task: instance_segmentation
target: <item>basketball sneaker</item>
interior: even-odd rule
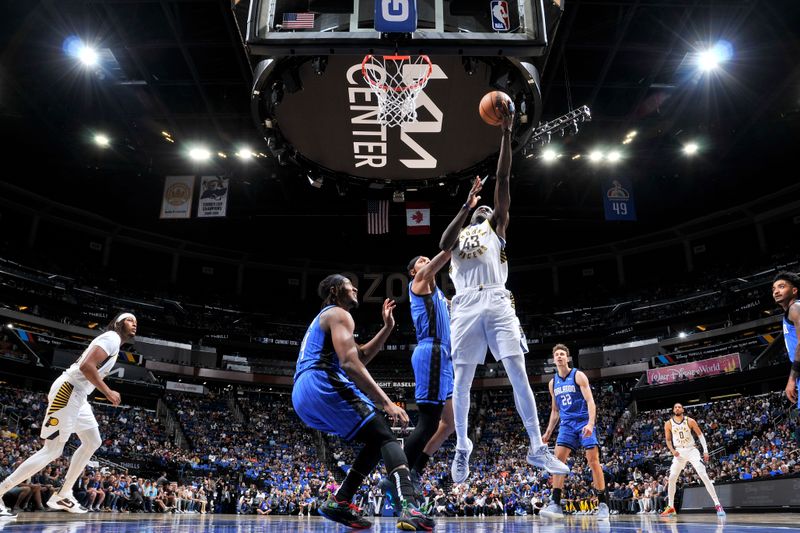
[[[409,531],[432,531],[435,525],[434,520],[421,512],[418,507],[407,500],[402,500],[402,509],[397,524],[398,529]]]
[[[462,483],[466,481],[470,473],[469,464],[469,459],[473,449],[473,445],[470,439],[467,439],[468,447],[467,449],[456,449],[455,455],[451,467],[451,476],[454,483]]]
[[[555,502],[551,502],[548,506],[541,510],[539,514],[545,518],[556,519],[563,519],[564,517],[563,510],[560,504]]]
[[[47,501],[47,507],[54,510],[62,510],[71,513],[80,514],[87,513],[89,510],[78,502],[75,498],[73,494],[63,495],[55,492]]]
[[[726,517],[726,513],[723,508],[720,504],[719,504],[715,506],[716,513],[718,517]]]
[[[554,475],[569,475],[570,471],[569,467],[554,456],[549,450],[547,445],[542,445],[535,449],[531,446],[528,451],[526,459],[528,463],[538,468],[543,469]]]
[[[335,496],[331,494],[321,507],[318,510],[319,514],[329,519],[354,529],[363,529],[370,528],[372,524],[360,515],[361,509],[350,502],[336,500]]]
[[[609,520],[610,514],[608,505],[605,503],[599,503],[596,514],[597,520]]]
[[[0,519],[4,519],[8,520],[17,518],[17,514],[7,508],[3,502],[2,497],[0,497]]]
[[[676,510],[672,506],[668,506],[660,515],[662,517],[676,516],[677,514]]]

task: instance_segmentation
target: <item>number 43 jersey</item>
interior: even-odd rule
[[[558,407],[560,417],[562,422],[577,421],[588,421],[589,416],[587,405],[579,386],[576,384],[575,377],[578,370],[573,367],[568,374],[563,379],[557,372],[554,377],[553,388],[554,397]]]
[[[470,225],[461,230],[456,248],[452,251],[452,256],[450,276],[458,293],[470,288],[476,288],[480,286],[497,285],[504,287],[508,276],[508,265],[505,252],[505,241],[497,235],[487,219],[479,224]]]

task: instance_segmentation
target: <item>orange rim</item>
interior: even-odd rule
[[[362,64],[362,75],[371,87],[384,91],[402,92],[414,90],[424,85],[432,73],[432,63],[427,55],[422,55],[418,56],[427,64],[427,69],[423,77],[413,84],[409,85],[403,85],[395,87],[385,84],[380,84],[372,80],[367,74],[367,63],[377,56],[369,54],[364,57]],[[385,65],[385,61],[409,61],[412,56],[408,55],[387,55],[382,57]]]

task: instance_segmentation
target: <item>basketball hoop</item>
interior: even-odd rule
[[[380,123],[385,126],[393,127],[408,122],[416,121],[416,99],[418,95],[424,88],[432,72],[432,63],[427,55],[414,56],[402,55],[380,56],[370,55],[365,55],[362,65],[362,73],[378,101]]]

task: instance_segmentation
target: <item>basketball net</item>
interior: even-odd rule
[[[416,98],[426,85],[432,71],[432,64],[428,56],[424,55],[416,56],[403,56],[399,55],[385,56],[366,55],[362,63],[362,74],[377,98],[379,110],[379,120],[382,125],[392,127],[417,120]]]

